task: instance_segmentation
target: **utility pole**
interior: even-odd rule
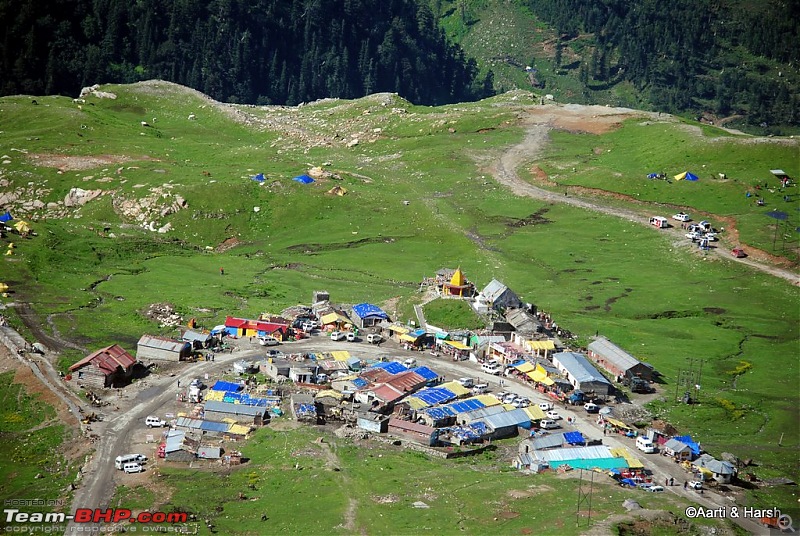
[[[581,518],[582,506],[585,505],[587,509],[586,522],[586,527],[591,526],[591,500],[592,496],[594,471],[589,471],[590,477],[588,492],[583,489],[583,477],[584,471],[580,468],[580,473],[578,491],[578,499],[576,513],[576,526],[581,526]]]

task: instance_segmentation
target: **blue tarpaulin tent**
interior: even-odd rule
[[[304,184],[309,184],[314,182],[314,179],[307,175],[299,175],[301,176],[294,177],[293,180]]]
[[[9,221],[13,219],[13,218],[9,211],[6,211],[4,214],[0,215],[0,222],[4,223]]]
[[[697,176],[687,171],[674,176],[674,179],[679,180],[695,181],[699,180]]]
[[[264,182],[265,180],[265,176],[262,174],[264,173],[258,173],[258,174],[250,178],[254,181],[260,182]]]
[[[694,456],[699,456],[700,452],[700,447],[698,443],[692,440],[691,436],[687,435],[683,436],[677,436],[673,438],[683,443],[689,447],[691,451]]]

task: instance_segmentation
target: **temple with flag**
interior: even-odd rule
[[[446,277],[442,278],[442,281],[440,289],[442,295],[446,296],[464,298],[474,297],[475,291],[475,287],[473,283],[468,281],[459,267],[452,274],[449,278],[449,281]]]

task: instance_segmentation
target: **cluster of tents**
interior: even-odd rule
[[[698,181],[699,177],[688,171],[686,171],[672,177],[676,180]],[[648,179],[666,179],[666,173],[649,173],[647,176]]]
[[[295,176],[292,180],[302,184],[310,184],[315,182],[315,179],[306,174]],[[328,194],[342,196],[347,193],[347,189],[341,186],[337,185],[327,191]],[[251,177],[251,180],[261,183],[265,183],[266,179],[263,173],[259,173]]]
[[[14,224],[10,226],[17,231],[20,235],[24,237],[31,233],[31,229],[30,224],[22,220],[18,220]],[[4,226],[8,226],[8,223],[14,219],[7,209],[4,214],[0,215],[0,224],[3,224]],[[11,246],[6,254],[10,254]]]

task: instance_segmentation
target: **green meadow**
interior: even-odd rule
[[[621,488],[605,474],[584,472],[582,479],[576,471],[566,477],[553,474],[533,476],[521,474],[509,468],[506,458],[515,447],[516,440],[498,441],[498,448],[470,457],[443,460],[400,447],[337,438],[324,432],[303,428],[292,430],[260,429],[241,451],[248,463],[229,471],[191,470],[157,467],[159,488],[171,490],[170,497],[152,497],[155,508],[168,512],[179,509],[196,515],[202,535],[208,533],[204,520],[209,520],[215,533],[234,535],[289,533],[294,534],[502,534],[537,533],[582,534],[589,525],[589,507],[584,502],[579,517],[577,511],[579,487],[588,495],[591,486],[591,523],[596,523],[614,514],[623,513],[622,501],[633,498],[646,508],[668,509],[679,513],[687,504],[671,494],[667,497]],[[153,496],[146,488],[119,488],[112,504],[116,507],[141,508],[141,497]],[[414,507],[418,501],[428,507]]]
[[[4,257],[1,280],[12,287],[7,302],[28,302],[44,326],[90,350],[116,342],[132,352],[141,333],[174,334],[142,316],[148,304],[169,301],[183,317],[208,327],[221,323],[227,314],[251,317],[309,301],[313,290],[328,290],[336,303],[389,303],[387,312],[403,321],[412,318],[420,280],[443,267],[459,267],[480,289],[494,277],[552,316],[583,343],[599,332],[663,374],[663,395],[651,404],[654,412],[698,440],[713,455],[730,452],[758,463],[747,470],[763,478],[783,476],[798,480],[799,417],[798,287],[740,264],[695,250],[644,225],[510,194],[482,170],[525,135],[514,118],[538,99],[518,92],[480,102],[436,108],[416,107],[391,94],[350,101],[327,100],[297,108],[240,108],[253,117],[241,124],[200,95],[166,83],[103,87],[117,95],[115,100],[90,97],[81,105],[62,97],[0,99],[0,153],[9,157],[2,167],[3,190],[54,204],[73,188],[100,189],[105,194],[57,219],[43,209],[11,210],[31,221],[37,237],[11,237],[15,254]],[[780,167],[793,176],[800,175],[796,143],[786,140],[753,140],[685,123],[630,121],[614,132],[599,136],[553,132],[545,154],[535,162],[559,185],[585,186],[626,195],[666,216],[683,209],[721,226],[722,218],[735,218],[742,243],[796,261],[798,188],[762,193],[768,204],[759,208],[744,195],[759,183],[778,184],[768,170]],[[698,405],[677,404],[675,378],[691,360],[703,366]],[[180,195],[188,206],[164,217],[154,208],[139,219],[121,214],[120,206],[150,196],[166,204]],[[748,490],[751,505],[775,504],[797,515],[796,490],[786,487]],[[333,474],[320,473],[321,492],[331,513],[344,508]],[[701,177],[698,182],[647,180],[646,173],[666,171],[669,177],[687,169]],[[305,186],[291,179],[317,165],[335,175]],[[776,208],[788,213],[774,249],[775,222],[763,213]],[[173,229],[163,234],[143,229],[144,222],[171,223]],[[86,170],[68,166],[64,156],[93,160]],[[85,354],[73,349],[61,354],[62,369]],[[458,311],[435,311],[431,318],[460,318]],[[343,197],[326,193],[336,184],[349,190]],[[64,169],[42,163],[57,154]],[[438,511],[430,521],[433,531],[443,517]],[[250,179],[257,172],[266,175],[264,185]],[[9,308],[10,321],[27,333]],[[492,530],[490,521],[474,520],[480,527]],[[600,199],[623,207],[629,201]],[[365,491],[355,499],[366,505]],[[466,478],[456,470],[448,478]]]

